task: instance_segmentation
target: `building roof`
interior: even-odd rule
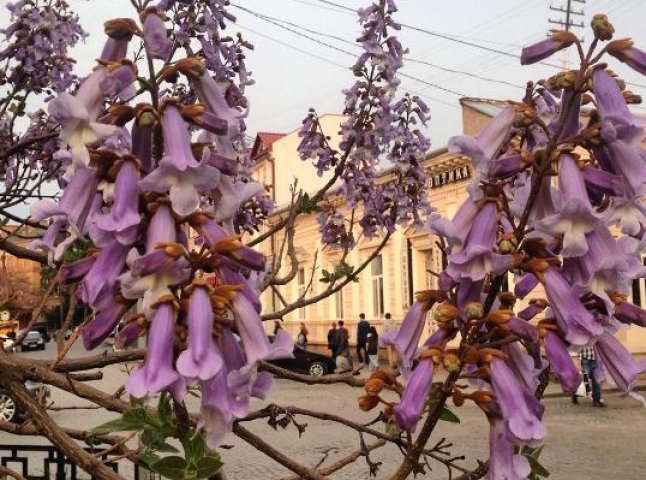
[[[250,154],[252,160],[264,153],[271,153],[273,143],[278,140],[282,138],[286,135],[285,133],[267,132],[258,132],[252,148]]]
[[[471,97],[464,97],[460,99],[460,103],[463,107],[465,106],[477,111],[487,116],[491,117],[495,116],[509,104],[505,101]]]

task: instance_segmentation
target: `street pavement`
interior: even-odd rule
[[[548,437],[541,462],[551,473],[550,479],[563,480],[643,480],[646,476],[646,448],[644,440],[646,429],[646,408],[636,400],[613,394],[605,394],[606,409],[593,408],[589,399],[581,399],[579,406],[571,405],[569,398],[550,398],[545,400]],[[313,467],[325,458],[324,467],[359,447],[359,437],[352,429],[315,419],[298,416],[297,421],[308,425],[300,439],[295,426],[275,431],[263,419],[243,424],[276,448],[302,463]],[[269,403],[285,406],[293,406],[339,414],[359,422],[368,422],[375,418],[375,412],[361,412],[355,400],[362,390],[342,385],[311,386],[279,380],[267,401],[253,401],[252,409],[261,408]],[[486,460],[488,447],[487,432],[488,426],[484,415],[473,405],[468,404],[460,408],[452,408],[461,420],[460,424],[441,422],[429,443],[433,444],[444,437],[454,445],[450,450],[452,456],[465,455],[469,461],[464,466],[475,466],[477,459]],[[289,475],[287,470],[235,437],[231,436],[224,441],[228,448],[220,450],[228,477],[233,480],[269,479]],[[114,418],[114,414],[99,410],[64,410],[50,413],[61,426],[88,429]],[[401,459],[401,453],[394,447],[387,446],[373,452],[370,459],[383,463],[376,479],[387,479]],[[114,392],[123,382],[127,374],[125,366],[109,366],[104,369],[104,379],[88,383],[109,392]],[[370,478],[364,458],[330,478],[354,480]],[[52,387],[51,399],[55,406],[88,405],[85,401]],[[48,442],[42,438],[20,437],[0,432],[0,444],[43,444]],[[16,353],[34,358],[49,359],[54,357],[55,344],[50,342],[45,352]],[[431,464],[435,469],[423,478],[442,479],[448,478],[445,466]],[[85,354],[80,346],[74,346],[69,357],[77,357]],[[199,406],[192,397],[188,406],[194,412]],[[131,478],[131,473],[121,471],[126,478]],[[549,391],[556,392],[558,387],[553,385]],[[104,347],[99,347],[95,353],[100,353]],[[373,442],[368,436],[367,443]]]

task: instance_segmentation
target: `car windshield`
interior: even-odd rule
[[[39,339],[41,335],[38,331],[31,331],[27,334],[26,339],[35,340]]]

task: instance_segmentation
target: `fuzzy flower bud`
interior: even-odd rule
[[[611,40],[615,30],[613,26],[608,19],[607,15],[603,14],[595,14],[592,19],[591,24],[592,29],[596,38],[602,41]]]

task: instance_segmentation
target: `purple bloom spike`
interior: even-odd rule
[[[220,443],[231,430],[233,426],[234,416],[231,411],[230,398],[226,377],[224,373],[220,373],[214,378],[202,383],[202,402],[200,419],[198,422],[198,428],[203,429],[206,435],[205,438],[207,446],[212,449],[218,448]]]
[[[191,295],[187,319],[189,333],[187,349],[181,353],[177,361],[177,371],[185,377],[205,381],[214,377],[222,368],[222,355],[213,340],[213,311],[207,290],[203,287],[195,286]]]
[[[528,401],[513,373],[502,359],[493,357],[490,364],[492,388],[495,394],[510,435],[510,440],[519,443],[533,443],[542,440],[546,434],[545,427],[537,416],[536,412],[532,412],[532,406],[528,405]]]
[[[173,347],[175,312],[172,303],[164,302],[157,307],[154,314],[148,336],[148,351],[144,365],[135,370],[125,382],[125,388],[132,396],[139,398],[158,393],[166,389],[179,379],[179,375],[173,368]]]
[[[81,300],[87,304],[93,306],[100,297],[104,295],[112,295],[112,291],[114,287],[117,277],[124,268],[129,247],[123,245],[115,240],[103,248],[89,271],[80,284],[78,293]]]
[[[581,374],[574,364],[570,355],[563,342],[557,334],[551,331],[547,330],[544,337],[545,352],[549,361],[552,370],[559,378],[563,392],[572,392],[576,391],[581,382]]]
[[[404,430],[410,432],[414,432],[428,398],[432,384],[432,380],[434,368],[433,359],[426,358],[421,360],[413,370],[411,374],[403,394],[400,404],[394,407],[393,411],[397,425]]]

